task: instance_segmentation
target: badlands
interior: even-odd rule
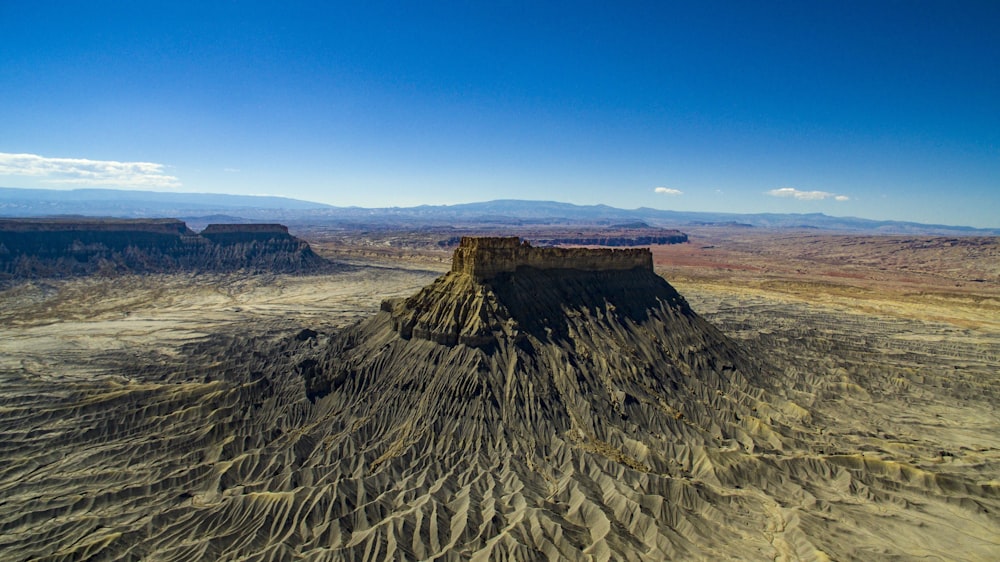
[[[997,375],[1000,370],[996,241],[864,240],[804,235],[767,241],[706,229],[683,244],[631,250],[534,248],[514,238],[467,238],[444,250],[344,251],[301,233],[321,255],[339,264],[318,274],[166,273],[29,280],[6,284],[0,298],[0,551],[9,560],[689,560],[991,560],[1000,552],[1000,429]]]

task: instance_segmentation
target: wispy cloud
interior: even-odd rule
[[[656,187],[653,192],[657,193],[675,196],[684,194],[683,192],[677,189],[664,187]]]
[[[73,158],[54,158],[31,154],[22,154],[0,153],[0,175],[36,177],[49,184],[124,187],[168,188],[178,187],[182,184],[177,177],[166,174],[164,164],[145,162],[128,162],[108,161]]]
[[[768,190],[766,194],[777,197],[791,197],[800,200],[822,200],[831,198],[837,201],[849,201],[848,196],[822,191],[804,191],[789,187]]]

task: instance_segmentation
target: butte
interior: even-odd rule
[[[535,248],[517,238],[465,238],[455,252],[451,271],[409,298],[385,301],[378,314],[338,335],[317,355],[299,364],[308,398],[322,410],[329,458],[342,458],[343,475],[357,480],[356,497],[340,507],[335,541],[352,548],[360,559],[374,548],[403,549],[408,559],[439,556],[481,559],[650,559],[721,555],[751,548],[774,552],[760,533],[761,498],[722,491],[722,480],[739,480],[738,456],[782,447],[782,440],[759,415],[767,387],[760,366],[735,343],[695,313],[677,291],[654,271],[649,249]]]

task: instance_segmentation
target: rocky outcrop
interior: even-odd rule
[[[742,392],[758,368],[740,347],[694,313],[681,295],[651,269],[648,250],[603,250],[534,248],[514,238],[466,238],[455,254],[453,269],[411,297],[384,301],[379,315],[340,336],[327,355],[308,369],[306,385],[313,399],[326,395],[351,379],[376,381],[388,377],[409,377],[415,372],[436,372],[434,376],[451,377],[441,357],[479,362],[501,358],[514,363],[505,366],[539,385],[552,384],[550,369],[567,369],[580,377],[632,373],[659,387],[675,377],[689,386],[708,384],[717,389],[738,382]],[[430,350],[436,358],[424,357]]]
[[[289,234],[285,226],[272,224],[209,225],[201,234],[191,231],[183,221],[172,219],[138,219],[0,219],[0,275],[8,279],[73,276],[100,273],[161,273],[179,271],[225,272],[238,270],[288,273],[320,270],[330,264],[313,252],[307,243]]]
[[[405,339],[416,338],[451,346],[459,344],[480,347],[497,343],[498,338],[523,339],[525,330],[566,332],[566,326],[560,320],[563,306],[585,306],[587,296],[593,296],[594,287],[599,287],[603,299],[625,310],[650,305],[649,299],[659,298],[689,312],[686,303],[674,290],[653,272],[651,255],[648,249],[591,249],[535,248],[515,237],[485,238],[465,237],[454,253],[452,271],[411,297],[383,302],[382,310],[390,313],[392,329]],[[538,323],[542,317],[552,324],[542,327]]]
[[[527,242],[523,242],[517,237],[463,237],[453,256],[452,272],[466,274],[478,280],[488,280],[501,273],[511,273],[522,267],[538,269],[562,269],[588,271],[620,271],[638,268],[653,271],[652,253],[647,249],[593,249],[571,248],[534,248]]]

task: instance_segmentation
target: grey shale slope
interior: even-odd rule
[[[984,379],[998,366],[994,351],[964,361],[958,387],[932,390],[951,375],[921,377],[908,370],[923,358],[911,352],[904,367],[878,372],[880,349],[868,349],[861,324],[833,331],[822,328],[804,344],[788,318],[714,308],[734,333],[755,331],[736,341],[699,316],[670,284],[653,272],[649,251],[542,249],[505,238],[462,240],[450,271],[411,297],[386,300],[378,313],[344,330],[301,329],[221,335],[185,345],[189,363],[135,360],[115,354],[93,358],[94,376],[41,377],[29,365],[5,367],[0,438],[0,550],[12,559],[442,560],[885,559],[927,558],[985,560],[997,553],[1000,509],[994,387]],[[931,404],[964,404],[977,427],[953,428],[954,415],[926,423]],[[983,447],[933,452],[942,462],[917,461],[923,449],[963,433]],[[866,403],[883,418],[888,436],[863,422]],[[909,403],[917,420],[891,420],[893,410]],[[905,425],[920,422],[934,430],[910,439]],[[853,360],[838,366],[836,341],[844,341]]]

